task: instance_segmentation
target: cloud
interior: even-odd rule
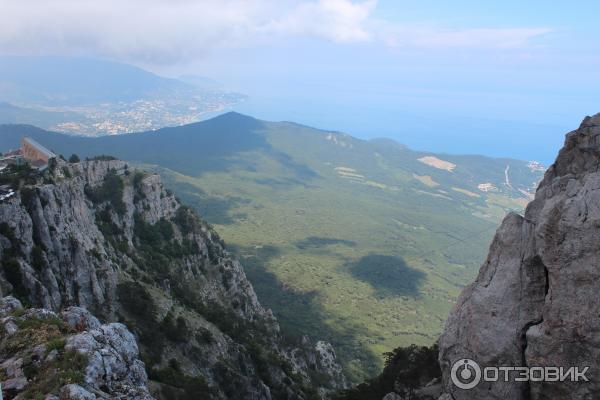
[[[379,36],[389,47],[445,48],[477,48],[500,49],[513,49],[527,47],[536,38],[552,32],[550,28],[481,28],[459,29],[444,29],[433,27],[399,26],[380,23]]]
[[[97,56],[145,64],[171,64],[203,58],[204,54],[216,48],[254,46],[293,36],[311,36],[338,43],[371,42],[397,47],[476,47],[489,46],[503,48],[525,46],[533,38],[548,31],[542,28],[450,30],[404,26],[374,19],[373,12],[377,6],[377,0],[159,0],[0,0],[0,53],[27,54],[60,54]]]
[[[0,0],[2,11],[0,15],[0,51],[15,53],[60,52],[98,54],[120,59],[133,59],[146,62],[167,63],[198,57],[211,48],[226,46],[244,46],[267,40],[276,35],[311,35],[334,41],[347,42],[368,39],[369,34],[361,25],[367,18],[376,5],[376,0],[355,2],[344,0],[293,1],[283,0],[276,2],[265,0],[94,0],[23,0],[16,2]]]
[[[321,0],[317,2],[302,3],[284,18],[269,25],[266,29],[272,31],[290,34],[311,35],[328,39],[337,42],[348,42],[365,41],[371,39],[371,34],[365,26],[370,15],[377,5],[377,1],[373,0],[355,3],[345,0]]]

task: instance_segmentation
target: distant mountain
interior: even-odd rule
[[[189,90],[190,86],[174,79],[164,78],[130,65],[100,60],[60,57],[28,57],[0,56],[0,92],[4,101],[35,103],[48,106],[72,106],[96,104],[106,102],[131,102],[155,93],[163,91]]]
[[[123,133],[185,124],[199,120],[207,113],[221,111],[244,99],[242,95],[224,91],[217,87],[184,82],[176,79],[165,78],[131,65],[101,60],[63,57],[32,57],[0,56],[0,101],[9,103],[21,109],[4,109],[0,116],[0,123],[9,123],[17,120],[55,130],[80,134],[93,135]],[[40,119],[40,112],[45,115]]]
[[[356,380],[375,373],[381,365],[381,354],[401,345],[433,343],[438,337],[447,314],[462,287],[474,277],[486,251],[494,229],[509,210],[522,211],[544,170],[536,163],[471,155],[453,155],[418,152],[386,139],[364,141],[342,133],[324,131],[288,122],[266,122],[235,113],[228,113],[204,122],[140,133],[96,138],[71,137],[23,125],[0,126],[0,149],[15,148],[21,135],[28,135],[67,157],[73,152],[85,157],[107,153],[160,172],[167,186],[209,220],[243,260],[247,273],[263,303],[274,310],[286,332],[315,335],[333,343],[349,375]]]
[[[207,89],[213,89],[222,88],[223,84],[217,81],[207,77],[194,75],[183,75],[178,77],[179,80],[186,83],[200,88]]]

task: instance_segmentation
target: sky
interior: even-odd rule
[[[551,162],[562,143],[566,131],[576,128],[583,117],[600,111],[600,59],[599,26],[600,3],[592,1],[501,1],[307,0],[130,0],[126,2],[115,0],[0,0],[0,53],[13,54],[73,55],[108,59],[134,64],[166,76],[193,75],[205,76],[221,81],[226,88],[248,94],[250,99],[237,110],[269,120],[288,120],[327,129],[344,131],[362,138],[391,137],[416,149],[454,153],[475,153]]]

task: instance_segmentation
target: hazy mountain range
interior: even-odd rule
[[[131,65],[99,60],[62,57],[32,57],[0,56],[0,121],[7,123],[27,123],[67,133],[92,136],[124,133],[184,124],[197,121],[214,112],[222,111],[243,100],[246,96],[224,90],[215,82],[206,78],[192,76],[184,77],[180,80],[162,77]]]

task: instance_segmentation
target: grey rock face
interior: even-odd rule
[[[73,307],[58,315],[50,310],[40,309],[27,309],[12,316],[5,316],[2,320],[5,329],[0,336],[0,371],[4,377],[1,383],[4,393],[22,400],[33,394],[47,398],[58,398],[66,400],[119,399],[153,400],[147,388],[147,378],[143,364],[138,357],[138,348],[134,337],[124,325],[116,323],[101,325],[95,317],[85,310],[77,307]],[[53,390],[62,368],[72,366],[57,363],[58,358],[63,357],[70,352],[78,353],[84,356],[85,370],[83,382],[79,384],[68,384],[58,388],[57,392],[45,393],[40,390]],[[6,304],[17,305],[14,298],[6,297],[0,300],[0,307]],[[6,328],[7,324],[13,324],[17,331],[9,332]],[[35,386],[39,382],[49,381],[53,384]],[[70,333],[75,327],[83,331],[75,334]],[[51,350],[47,347],[54,343],[55,348]],[[56,344],[63,342],[64,348]],[[11,358],[5,358],[5,354],[10,354]],[[14,311],[22,307],[15,307]]]
[[[63,387],[60,392],[60,400],[96,400],[96,396],[80,386],[75,384],[70,384]]]
[[[556,161],[548,170],[524,216],[509,214],[502,223],[491,245],[488,257],[474,282],[464,290],[448,319],[440,343],[440,360],[446,397],[456,399],[594,399],[600,391],[600,371],[597,367],[600,356],[600,241],[600,115],[585,118],[578,130],[569,133]],[[463,358],[470,358],[482,366],[591,367],[587,375],[591,382],[513,382],[482,382],[472,390],[462,390],[453,385],[450,375],[452,364]]]
[[[231,256],[214,230],[174,198],[173,194],[163,188],[159,176],[134,170],[121,161],[88,161],[69,165],[59,161],[57,168],[34,184],[24,185],[16,196],[0,203],[0,260],[4,261],[0,274],[0,292],[18,295],[40,309],[28,310],[27,314],[57,312],[71,330],[80,333],[69,340],[68,348],[79,348],[92,361],[86,373],[86,390],[95,395],[89,387],[98,387],[100,380],[115,392],[145,380],[145,371],[133,359],[139,348],[147,355],[151,354],[148,371],[163,372],[175,365],[183,377],[196,378],[198,386],[205,382],[216,399],[228,399],[232,387],[242,398],[267,400],[286,392],[289,400],[307,397],[304,387],[312,388],[314,375],[310,370],[332,378],[322,386],[323,378],[313,385],[320,394],[343,387],[346,383],[332,348],[324,343],[303,343],[297,350],[285,345],[277,322],[272,313],[261,305],[240,263]],[[138,345],[115,324],[101,325],[100,321],[124,321],[138,338]],[[0,317],[11,312],[16,306],[8,300],[0,304]],[[9,318],[4,324],[7,333],[16,332],[13,320]],[[168,386],[174,382],[157,382],[157,390],[176,390]],[[278,360],[266,369],[262,364],[267,357]],[[304,379],[301,385],[293,380],[298,376]],[[143,296],[144,305],[133,304]],[[111,181],[110,191],[102,189]]]
[[[75,331],[94,330],[99,329],[101,325],[98,319],[94,316],[87,310],[85,308],[72,306],[66,309],[59,314],[62,319],[71,329]]]
[[[14,311],[22,308],[22,306],[21,302],[17,299],[11,296],[7,296],[1,299],[0,300],[0,317],[4,317],[8,315]]]
[[[98,389],[102,388],[107,389],[114,393],[137,391],[146,385],[147,379],[143,364],[138,358],[138,347],[134,337],[123,324],[112,323],[101,326],[97,329],[84,332],[68,338],[65,349],[76,351],[87,356],[88,364],[85,373],[85,382],[91,387]]]

